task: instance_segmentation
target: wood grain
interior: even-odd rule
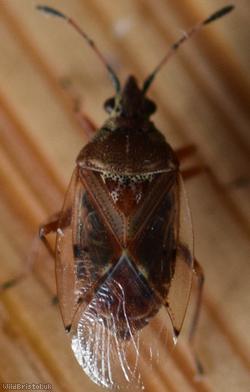
[[[209,167],[208,171],[187,182],[187,186],[194,222],[196,254],[206,272],[206,283],[202,314],[196,345],[206,371],[206,376],[199,383],[194,380],[194,370],[184,335],[173,354],[146,378],[146,391],[193,392],[249,392],[250,346],[250,299],[249,294],[250,274],[249,253],[250,211],[249,196],[250,182],[249,165],[250,161],[249,112],[250,103],[249,44],[249,3],[245,0],[237,0],[235,12],[205,30],[191,42],[163,69],[152,87],[150,94],[159,107],[154,121],[175,148],[191,143],[196,145],[198,151],[186,165],[203,164]],[[105,72],[94,55],[70,28],[58,20],[44,17],[35,10],[36,1],[7,0],[1,2],[0,24],[1,46],[0,77],[0,209],[1,283],[23,269],[27,258],[32,249],[38,226],[52,213],[61,208],[63,197],[80,148],[87,142],[87,135],[74,117],[71,93],[61,86],[65,80],[70,80],[72,88],[81,99],[84,110],[99,127],[106,117],[101,107],[104,99],[112,95],[112,88]],[[54,292],[53,265],[45,251],[41,249],[34,273],[17,286],[1,295],[0,312],[0,383],[50,383],[56,392],[101,391],[83,373],[73,357],[68,339],[65,335],[57,307],[51,305],[51,298]],[[134,73],[141,82],[163,55],[170,43],[180,36],[180,32],[226,3],[221,0],[188,1],[184,0],[134,0],[109,2],[102,0],[55,0],[46,2],[61,9],[76,18],[97,43],[123,80],[128,73]]]

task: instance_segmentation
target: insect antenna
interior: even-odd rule
[[[175,43],[171,45],[167,53],[158,64],[153,71],[146,79],[144,82],[142,90],[144,94],[145,94],[151,85],[155,77],[161,69],[175,53],[182,44],[187,41],[193,36],[200,31],[203,27],[212,22],[213,22],[231,12],[235,7],[231,4],[220,9],[201,22],[194,26],[188,31],[183,33],[183,34]]]
[[[98,48],[95,43],[80,27],[71,17],[69,17],[60,11],[51,7],[43,5],[39,5],[35,8],[40,11],[63,19],[69,24],[83,37],[99,58],[106,68],[108,72],[114,87],[117,95],[120,93],[120,82],[115,72],[105,58]]]

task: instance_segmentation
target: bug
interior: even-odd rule
[[[226,6],[195,26],[172,45],[161,61],[140,87],[133,76],[129,76],[123,88],[116,74],[92,40],[73,20],[54,8],[42,5],[37,7],[41,11],[63,19],[76,29],[93,49],[107,69],[115,90],[115,96],[105,101],[105,110],[109,113],[109,117],[90,142],[80,151],[64,203],[63,209],[40,228],[40,237],[49,249],[46,235],[52,231],[57,232],[56,249],[56,275],[59,303],[65,329],[71,336],[73,351],[81,367],[94,382],[102,386],[113,389],[127,388],[143,389],[143,381],[140,369],[141,353],[152,361],[159,357],[159,349],[147,340],[149,327],[157,326],[157,335],[166,338],[169,332],[165,325],[166,317],[170,319],[175,340],[181,331],[190,296],[191,287],[194,274],[198,277],[199,289],[194,317],[191,326],[189,339],[192,343],[198,319],[204,278],[202,270],[193,253],[193,233],[188,203],[179,166],[179,157],[185,154],[185,148],[176,154],[149,117],[156,111],[156,104],[147,97],[148,90],[159,71],[182,44],[208,24],[232,11],[233,6]],[[197,368],[201,372],[199,360],[195,357]]]

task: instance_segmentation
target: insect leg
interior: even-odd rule
[[[61,215],[61,213],[55,213],[48,221],[48,222],[44,224],[39,227],[39,238],[44,244],[50,255],[54,258],[55,254],[54,255],[54,251],[46,237],[49,233],[54,232],[56,232],[59,226],[59,220],[60,222],[60,226],[64,226],[63,227],[67,226],[68,217],[66,216],[70,215],[66,213],[64,218]],[[52,299],[52,305],[57,305],[58,303],[58,299],[57,295],[54,295]]]
[[[76,117],[77,121],[86,134],[89,138],[96,132],[97,128],[93,121],[92,121],[87,114],[83,111],[81,99],[80,100],[79,95],[75,90],[73,85],[72,87],[70,80],[66,79],[63,79],[61,83],[64,89],[66,89],[69,96],[72,102],[73,106],[73,110]]]
[[[204,165],[196,165],[198,166],[194,166],[188,169],[182,170],[181,172],[183,179],[188,180],[186,179],[190,179],[198,175],[203,172],[208,170],[208,168]]]
[[[189,334],[189,342],[194,355],[194,359],[196,364],[198,375],[202,375],[204,373],[203,368],[199,359],[195,353],[193,347],[194,343],[194,339],[200,315],[202,296],[204,284],[205,279],[203,270],[201,266],[195,258],[194,263],[193,271],[196,277],[197,283],[197,291],[196,296],[195,307],[193,316],[190,327]]]
[[[37,259],[38,251],[40,240],[38,236],[36,236],[33,241],[28,255],[21,272],[14,277],[0,284],[0,293],[5,291],[15,286],[20,283],[23,279],[27,277],[27,276],[32,270]]]
[[[71,209],[67,209],[62,213],[63,212],[58,212],[52,215],[45,224],[42,224],[39,228],[39,236],[40,240],[44,243],[50,254],[54,257],[54,252],[49,243],[46,237],[49,233],[53,232],[56,233],[60,226],[61,230],[62,229],[70,225],[71,221]]]
[[[25,277],[23,273],[13,278],[6,281],[0,285],[0,293],[4,292],[9,289],[15,286],[22,281],[23,278]]]
[[[85,133],[86,133],[88,137],[91,137],[93,133],[97,132],[97,128],[90,118],[86,115],[80,107],[80,104],[75,111],[76,116],[78,121],[80,125],[83,129]]]
[[[179,161],[183,161],[184,159],[188,158],[197,152],[197,147],[193,144],[189,144],[185,146],[176,150],[175,151],[176,154]]]
[[[5,291],[15,286],[21,282],[32,270],[37,259],[40,240],[42,240],[51,255],[54,257],[54,253],[47,239],[46,240],[46,235],[52,232],[56,232],[59,222],[60,217],[60,225],[67,225],[69,215],[68,210],[64,217],[61,217],[61,214],[57,213],[52,216],[46,224],[40,226],[39,231],[39,236],[36,236],[34,240],[26,262],[25,267],[23,271],[13,278],[6,281],[0,285],[0,293]],[[55,301],[55,299],[52,300]]]
[[[51,256],[54,257],[54,252],[51,246],[46,237],[49,233],[57,231],[59,223],[59,219],[60,215],[59,213],[56,213],[49,219],[47,223],[44,224],[39,227],[39,237],[40,239],[44,244]]]

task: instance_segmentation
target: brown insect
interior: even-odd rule
[[[170,318],[175,340],[180,334],[188,303],[194,273],[198,278],[199,288],[195,312],[190,331],[190,342],[192,342],[198,319],[202,289],[204,279],[201,268],[193,255],[193,234],[188,204],[178,160],[189,152],[186,148],[175,152],[149,118],[156,111],[156,104],[145,95],[157,73],[181,45],[204,26],[227,14],[233,7],[227,6],[218,11],[183,35],[170,49],[140,89],[134,76],[129,76],[122,90],[117,76],[93,42],[73,20],[59,11],[46,6],[38,6],[39,10],[64,19],[79,32],[93,49],[107,68],[115,89],[115,96],[105,101],[105,108],[110,116],[91,141],[80,151],[76,161],[76,166],[66,195],[62,211],[40,228],[40,236],[47,246],[46,235],[52,231],[57,231],[56,254],[56,278],[60,308],[66,331],[71,334],[73,351],[80,365],[92,380],[99,385],[115,389],[126,386],[143,389],[143,382],[140,367],[141,356],[156,362],[160,357],[159,338],[167,339],[168,333],[166,319]],[[198,370],[202,371],[199,361],[195,358]],[[188,177],[193,173],[183,172],[183,178]],[[148,335],[151,327],[156,334]]]

